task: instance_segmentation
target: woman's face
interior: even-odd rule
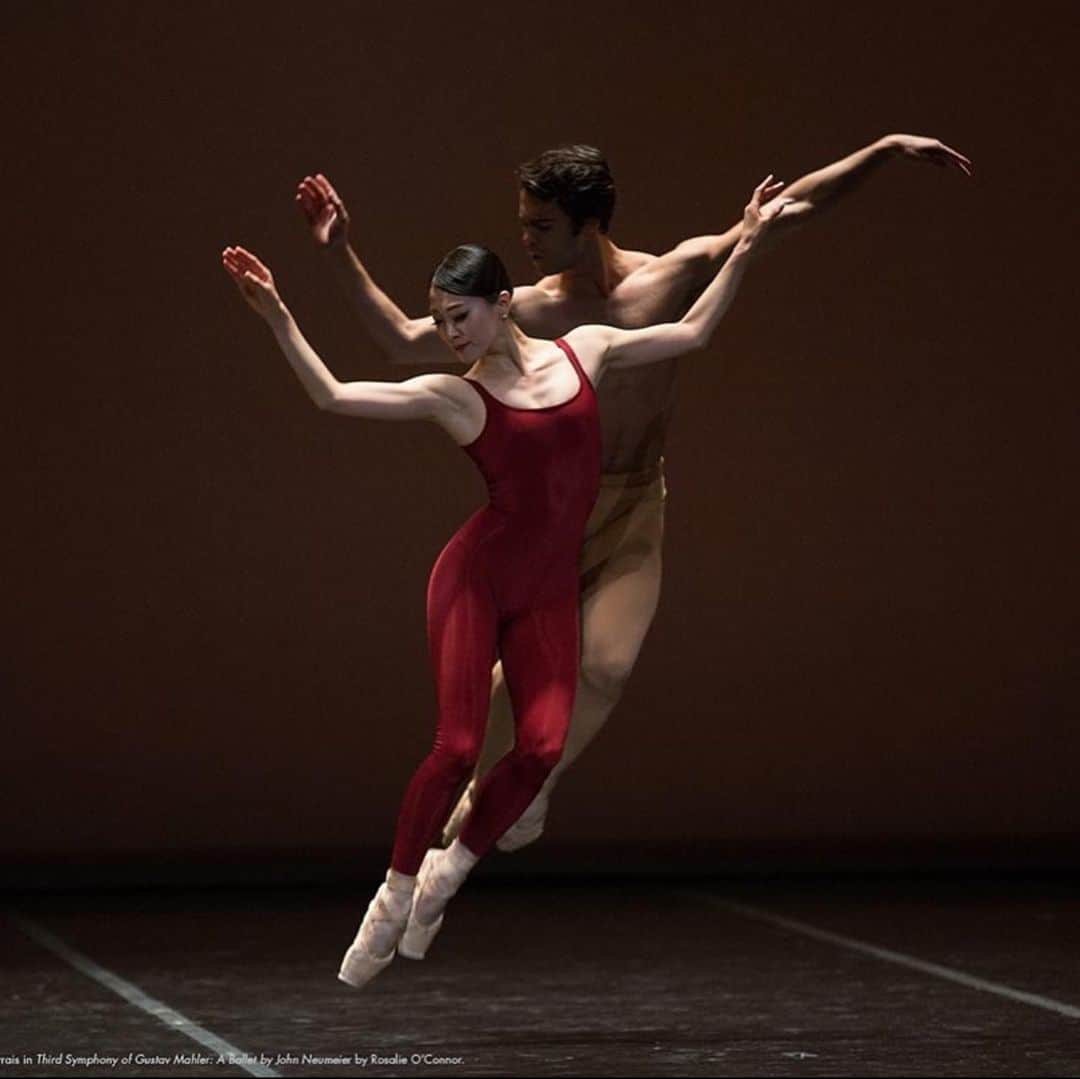
[[[431,316],[440,336],[463,364],[471,365],[487,352],[495,338],[503,321],[509,310],[509,293],[503,292],[494,303],[481,297],[461,296],[432,286],[429,295]]]

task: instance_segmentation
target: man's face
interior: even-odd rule
[[[523,245],[539,272],[543,274],[556,274],[571,268],[578,262],[583,251],[588,225],[575,235],[571,219],[555,202],[542,201],[523,189],[519,193],[519,218]]]

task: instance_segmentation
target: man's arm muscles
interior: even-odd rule
[[[337,279],[350,304],[381,351],[395,364],[417,364],[427,366],[433,363],[446,363],[451,358],[439,341],[433,323],[424,319],[410,319],[376,284],[352,249],[349,241],[350,215],[342,199],[325,175],[319,173],[304,177],[297,186],[296,201],[308,223],[314,242],[330,259]]]
[[[550,339],[560,336],[564,320],[558,317],[558,305],[546,291],[534,285],[514,286],[512,295],[511,316],[525,334],[531,337]]]
[[[349,244],[327,251],[337,279],[354,310],[376,343],[393,364],[410,366],[459,365],[440,338],[431,317],[409,318],[375,282]],[[548,295],[535,286],[514,286],[511,313],[528,335],[546,337],[544,314]]]
[[[799,178],[785,189],[784,197],[791,200],[768,237],[775,242],[775,237],[802,223],[816,210],[856,187],[875,169],[881,165],[890,152],[886,147],[884,139],[874,143],[838,161]],[[738,241],[742,223],[737,223],[720,234],[690,238],[677,245],[669,255],[696,265],[701,276],[715,274],[716,266],[728,256]],[[766,250],[773,245],[767,241],[762,247]]]
[[[942,166],[954,166],[971,176],[971,162],[961,154],[933,138],[893,133],[883,137],[845,157],[801,177],[786,187],[783,197],[791,201],[764,240],[763,250],[768,251],[777,239],[860,186],[890,158],[908,157]],[[719,235],[695,237],[682,242],[669,253],[670,257],[684,260],[695,268],[701,286],[733,249],[738,240],[741,227],[738,223]]]
[[[701,275],[711,276],[734,249],[741,235],[741,221],[718,235],[707,235],[690,238],[681,242],[666,255],[660,258],[683,261],[691,265],[696,265]]]
[[[680,321],[633,329],[624,329],[600,325],[587,325],[571,331],[567,337],[575,349],[591,377],[599,376],[607,365],[625,367],[661,362],[705,346],[733,301],[752,254],[772,226],[782,215],[788,204],[780,192],[783,185],[768,176],[754,191],[745,211],[738,241],[718,273]]]
[[[870,175],[891,158],[906,157],[943,167],[954,166],[968,176],[972,173],[970,160],[934,138],[902,134],[889,134],[844,158],[806,175],[789,185],[785,194],[794,200],[781,219],[788,227],[832,204],[861,185]]]
[[[296,200],[308,222],[317,245],[330,259],[334,274],[349,303],[382,352],[395,364],[424,366],[454,364],[454,359],[441,340],[431,318],[409,318],[375,282],[349,243],[350,214],[326,175],[305,176],[298,186]],[[538,336],[556,336],[545,332],[545,308],[550,298],[536,286],[523,286],[514,289],[513,314],[526,332]]]
[[[411,319],[380,289],[349,245],[343,245],[326,249],[334,274],[355,313],[382,352],[394,364],[427,366],[453,363],[453,358],[440,339],[431,318]]]
[[[897,152],[886,136],[841,159],[803,176],[788,186],[786,194],[795,201],[781,219],[788,230],[794,225],[802,223],[813,214],[834,203],[860,186],[891,157]]]

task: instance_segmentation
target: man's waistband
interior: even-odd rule
[[[656,464],[642,471],[632,472],[601,472],[600,487],[637,487],[648,486],[663,478],[664,474],[664,461],[662,456]]]

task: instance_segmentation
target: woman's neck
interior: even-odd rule
[[[476,361],[475,370],[495,376],[511,373],[516,377],[523,377],[528,371],[526,360],[529,339],[511,318],[500,323],[499,329],[488,350]]]

